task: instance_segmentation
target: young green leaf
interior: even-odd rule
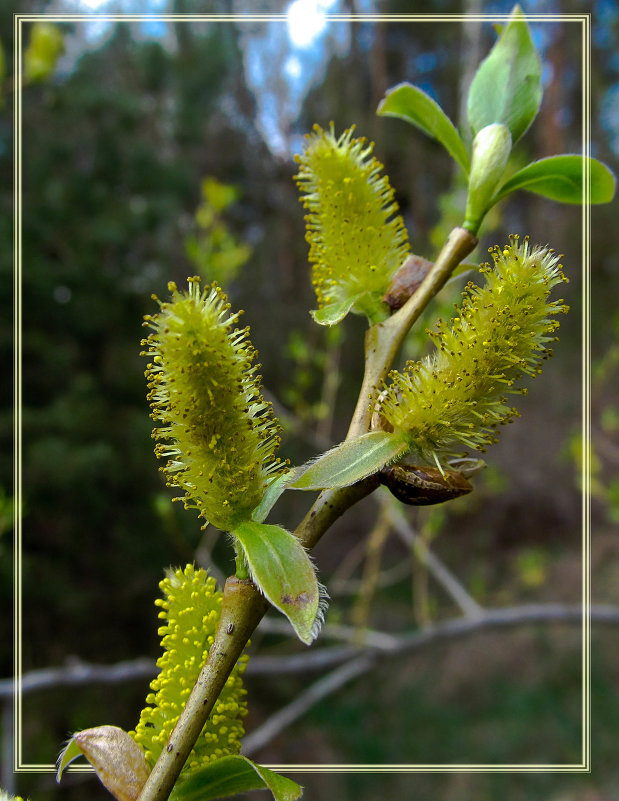
[[[327,304],[316,310],[310,312],[312,317],[317,324],[325,326],[332,326],[340,322],[348,314],[358,301],[364,294],[369,294],[364,292],[348,297],[343,300]]]
[[[541,73],[541,62],[533,44],[525,18],[520,8],[516,4],[508,24],[502,31],[490,53],[478,68],[470,87],[468,98],[468,120],[474,136],[483,128],[494,123],[502,123],[510,129],[513,145],[517,142],[535,118],[540,105],[542,96]]]
[[[463,227],[476,234],[483,218],[492,205],[491,199],[503,175],[511,150],[511,136],[509,130],[505,125],[497,123],[483,128],[474,139],[471,172],[470,171],[466,208]]]
[[[320,456],[315,460],[300,468],[299,477],[288,485],[290,489],[313,490],[348,486],[380,470],[383,466],[404,455],[411,448],[405,436],[384,431],[373,431],[343,442]]]
[[[170,801],[212,801],[256,789],[267,789],[271,791],[275,801],[296,801],[302,794],[302,788],[293,781],[253,762],[242,755],[225,756],[210,763],[193,774],[186,780],[178,785],[170,796]]]
[[[306,551],[295,536],[279,526],[248,521],[238,525],[232,533],[241,545],[252,579],[270,603],[287,617],[301,640],[309,646],[318,634],[324,615],[324,605],[314,567]]]
[[[421,129],[424,133],[440,142],[467,176],[470,167],[468,154],[459,133],[451,121],[439,105],[429,96],[419,88],[409,83],[405,82],[390,89],[379,105],[377,111],[378,116],[388,116],[400,118]]]
[[[63,773],[71,762],[84,754],[72,736],[68,741],[58,757],[56,765],[57,768],[56,779],[59,783]]]
[[[261,502],[251,513],[251,519],[256,522],[261,523],[265,520],[268,515],[279,498],[283,493],[294,476],[296,471],[288,471],[280,476],[269,485]]]
[[[31,31],[29,44],[24,54],[24,81],[42,81],[48,78],[53,71],[60,56],[64,50],[64,40],[59,27],[44,21],[38,21],[33,24]]]
[[[518,189],[523,189],[563,203],[580,204],[583,200],[583,172],[585,160],[582,156],[571,154],[563,154],[542,159],[531,163],[510,177],[503,185],[493,199],[493,204]],[[600,161],[590,158],[590,190],[588,202],[598,204],[610,202],[614,197],[616,186],[616,178],[610,169]]]

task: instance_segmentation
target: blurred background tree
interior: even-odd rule
[[[24,670],[82,660],[105,663],[158,652],[152,602],[165,565],[212,561],[224,575],[231,571],[228,546],[171,503],[153,458],[140,345],[142,315],[152,310],[151,292],[164,296],[167,283],[206,268],[208,248],[218,247],[240,268],[217,275],[252,328],[266,387],[286,428],[284,454],[297,464],[343,436],[362,370],[361,321],[348,319],[341,337],[316,329],[306,310],[313,307],[301,206],[297,202],[292,158],[313,123],[357,126],[357,134],[373,139],[398,196],[415,252],[431,259],[462,207],[461,190],[438,145],[397,121],[374,116],[383,91],[402,80],[415,81],[457,118],[468,79],[495,39],[489,22],[324,22],[308,0],[279,4],[221,0],[205,10],[236,13],[289,11],[288,20],[216,22],[77,21],[57,24],[65,55],[49,30],[47,44],[60,58],[52,75],[38,82],[35,58],[22,88],[23,252],[22,276],[23,652]],[[570,627],[542,627],[474,638],[409,657],[356,681],[258,753],[265,763],[566,762],[580,760],[581,632]],[[571,315],[563,321],[555,358],[522,407],[523,417],[494,450],[476,491],[433,517],[426,512],[409,515],[409,523],[455,572],[477,602],[497,606],[533,601],[581,601],[581,502],[579,482],[582,256],[581,211],[521,193],[488,221],[474,259],[485,261],[486,248],[516,231],[564,252]],[[400,538],[380,531],[381,513],[370,501],[349,514],[316,550],[317,564],[335,596],[328,621],[392,631],[453,616],[453,606]],[[613,207],[601,205],[592,209],[592,340],[595,483],[593,544],[594,600],[619,603],[616,472],[619,449],[615,387],[619,276]],[[611,735],[619,708],[616,671],[608,636],[596,633],[593,681],[595,772],[589,777],[474,775],[416,776],[418,798],[607,799],[619,780]],[[537,122],[522,144],[530,158],[581,149],[581,28],[564,20],[530,25],[545,63],[545,99]],[[103,721],[133,727],[147,686],[142,678],[118,688],[55,689],[25,697],[23,739],[26,761],[51,763],[68,732]],[[592,154],[616,168],[619,147],[619,65],[615,51],[619,18],[614,5],[598,0],[592,5]],[[4,375],[11,376],[12,232],[12,15],[23,4],[7,1],[0,10],[5,96],[0,120],[2,321],[0,329]],[[0,506],[2,676],[11,674],[12,391],[9,378],[2,383]],[[410,796],[411,776],[297,776],[308,787],[306,798],[369,799]],[[251,729],[304,688],[307,676],[248,679]],[[450,4],[435,0],[415,5],[415,13],[510,12],[511,2]],[[411,12],[408,2],[334,2],[329,12]],[[50,775],[20,777],[20,789],[39,801],[60,797]],[[524,12],[582,13],[576,0],[523,3]],[[76,778],[62,788],[63,799],[105,798],[103,791]],[[29,12],[88,11],[87,5],[59,1],[30,3]],[[295,493],[282,501],[282,524],[302,515],[307,499]],[[283,653],[296,648],[286,637],[265,634],[262,645]],[[153,2],[153,12],[194,12],[192,3]],[[460,285],[438,302],[446,316]],[[132,11],[131,4],[110,3],[104,9]]]

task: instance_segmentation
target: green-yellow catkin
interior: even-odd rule
[[[158,616],[166,622],[158,631],[165,651],[157,662],[160,672],[150,685],[152,691],[146,698],[147,707],[142,711],[136,730],[129,733],[144,751],[147,762],[152,767],[166,744],[199,674],[214,639],[221,613],[223,594],[216,589],[216,581],[203,570],[187,565],[184,570],[180,568],[170,572],[160,585],[164,597],[155,602],[161,609]],[[195,745],[183,770],[188,773],[222,756],[239,753],[244,729],[241,721],[247,713],[242,677],[249,656],[243,654],[233,669]]]
[[[394,198],[394,191],[382,171],[383,165],[372,155],[373,143],[368,144],[364,138],[353,139],[354,125],[336,139],[332,123],[328,132],[316,124],[312,133],[307,135],[304,152],[295,158],[300,168],[295,180],[302,195],[301,202],[308,211],[306,218],[306,238],[310,246],[309,259],[313,266],[313,280],[319,307],[342,301],[365,291],[375,293],[379,299],[385,292],[394,273],[399,269],[409,252],[408,237]]]
[[[482,451],[497,440],[496,426],[511,421],[519,412],[507,404],[506,394],[527,392],[516,384],[524,375],[533,376],[541,372],[540,363],[552,353],[547,344],[557,340],[553,334],[560,324],[550,316],[568,310],[561,300],[551,302],[547,299],[553,286],[565,280],[558,257],[551,249],[529,246],[528,236],[522,243],[517,236],[510,236],[510,245],[490,250],[494,265],[481,265],[480,272],[485,276],[485,285],[480,287],[470,282],[466,288],[461,306],[449,327],[440,321],[436,331],[430,333],[437,350],[421,361],[408,363],[402,373],[391,372],[391,383],[381,404],[381,414],[391,428],[408,434],[412,450],[428,462],[441,462],[441,458],[455,453],[464,446]]]
[[[169,459],[163,469],[169,484],[185,490],[184,506],[198,509],[200,516],[222,530],[232,530],[240,522],[249,519],[251,512],[261,501],[266,488],[286,467],[275,455],[279,444],[280,427],[272,413],[272,407],[261,396],[254,349],[248,339],[249,329],[233,329],[240,313],[232,313],[225,294],[217,284],[201,289],[199,277],[188,278],[188,292],[181,292],[171,283],[172,300],[160,304],[159,314],[145,317],[145,324],[155,329],[144,342],[149,348],[144,354],[151,359],[146,371],[153,419],[162,421],[163,426],[154,430],[156,456]]]

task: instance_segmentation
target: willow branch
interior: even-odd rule
[[[219,630],[202,671],[166,747],[162,752],[137,801],[166,801],[183,766],[228,676],[251,634],[266,611],[267,604],[256,588],[252,586],[232,604],[225,593]],[[396,355],[410,328],[429,302],[445,283],[457,265],[476,245],[477,239],[464,229],[456,228],[452,232],[432,268],[419,287],[402,308],[386,321],[372,326],[366,334],[366,362],[362,386],[347,437],[351,438],[367,431],[371,414],[369,400],[386,377]],[[339,516],[359,500],[374,491],[378,485],[377,476],[371,476],[352,486],[322,492],[294,533],[309,551]]]
[[[426,567],[435,579],[451,597],[467,617],[479,617],[484,614],[484,610],[468,592],[459,580],[421,538],[415,532],[399,509],[395,509],[390,503],[389,514],[393,527],[404,542],[413,549],[416,556]]]
[[[226,681],[258,623],[268,608],[268,604],[251,581],[230,577],[225,584],[221,618],[215,638],[200,674],[166,746],[161,753],[139,796],[139,801],[166,801]]]
[[[365,342],[366,361],[364,375],[358,401],[346,439],[363,434],[368,430],[371,413],[370,400],[376,397],[378,389],[384,382],[398,352],[412,326],[432,299],[445,284],[461,261],[473,250],[478,240],[467,230],[458,227],[453,229],[434,264],[414,293],[399,310],[386,320],[370,327],[366,333]]]

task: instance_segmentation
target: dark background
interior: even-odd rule
[[[151,295],[197,271],[185,251],[188,238],[200,234],[195,216],[205,175],[238,188],[238,200],[226,210],[225,223],[235,240],[251,245],[252,257],[227,288],[259,351],[264,384],[285,424],[282,454],[297,464],[344,436],[360,379],[364,322],[348,318],[339,337],[316,327],[307,313],[315,304],[309,276],[302,210],[297,200],[290,149],[315,122],[342,130],[351,124],[373,141],[397,194],[414,252],[432,258],[448,230],[462,220],[462,195],[451,162],[439,146],[402,122],[374,116],[385,90],[404,79],[420,84],[457,120],[468,78],[496,38],[488,22],[338,22],[326,32],[323,73],[295,112],[294,93],[283,79],[285,41],[263,23],[168,23],[164,37],[152,38],[137,24],[117,23],[101,41],[88,41],[80,22],[61,24],[68,54],[48,81],[23,88],[22,452],[23,458],[23,671],[82,660],[105,664],[158,652],[154,600],[164,567],[194,560],[228,574],[233,570],[230,547],[169,498],[153,456],[140,345],[142,316],[154,310]],[[390,662],[337,692],[255,756],[265,764],[398,763],[579,763],[581,758],[581,632],[577,626],[547,625],[471,636]],[[487,248],[516,232],[563,252],[570,314],[563,319],[554,358],[518,404],[523,417],[505,431],[472,495],[437,510],[410,511],[409,519],[480,604],[492,606],[582,601],[582,504],[580,490],[583,331],[582,210],[520,193],[490,215],[472,260],[485,261]],[[617,797],[617,667],[611,630],[594,629],[592,678],[593,770],[591,776],[506,774],[333,774],[296,776],[311,799],[450,798],[598,800]],[[619,602],[617,555],[619,418],[612,390],[617,381],[617,267],[616,206],[592,207],[591,264],[591,399],[593,414],[593,601]],[[8,82],[0,122],[0,152],[2,352],[0,596],[3,602],[1,676],[13,670],[11,504],[13,492],[12,295],[12,92]],[[582,151],[581,27],[566,21],[531,24],[547,68],[541,113],[513,156],[520,163],[556,153]],[[60,688],[25,696],[22,739],[25,762],[50,764],[69,732],[98,724],[135,725],[148,686],[143,678],[117,687]],[[327,621],[355,624],[363,604],[362,579],[379,507],[370,499],[351,511],[317,547],[314,558],[333,598]],[[460,613],[392,533],[382,548],[383,569],[409,563],[409,574],[374,594],[365,623],[393,634]],[[596,1],[592,19],[591,153],[617,170],[617,10]],[[247,679],[250,731],[315,679],[302,676]],[[70,775],[58,791],[50,774],[19,776],[18,789],[36,801],[108,797],[93,781]],[[508,12],[508,4],[378,3],[379,12]],[[299,493],[284,496],[276,521],[293,529],[311,501]],[[0,37],[8,65],[12,65],[12,14],[24,5],[6,2],[0,12]],[[214,4],[207,8],[178,2],[175,11],[283,11],[270,5]],[[269,147],[260,128],[263,101],[277,124],[284,145]],[[524,3],[525,12],[583,13],[579,2]],[[283,654],[303,649],[289,638],[263,637],[259,648]],[[409,356],[424,352],[422,334],[412,337]],[[250,53],[270,54],[250,72]],[[255,86],[271,89],[270,107]],[[32,3],[28,11],[49,11],[47,3]]]

